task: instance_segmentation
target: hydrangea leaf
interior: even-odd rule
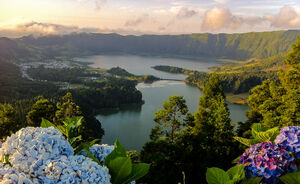
[[[300,183],[300,171],[296,172],[293,172],[285,175],[281,177],[280,178],[281,181],[285,184],[295,184]]]
[[[115,149],[106,157],[105,161],[105,165],[108,166],[109,162],[114,159],[118,157],[127,157],[126,150],[121,143],[117,140],[116,140],[114,145],[115,147]]]
[[[47,128],[52,127],[57,128],[54,124],[47,120],[43,118],[42,117],[41,127],[43,128]]]
[[[274,140],[279,133],[278,128],[279,127],[274,127],[274,128],[267,130],[263,132],[261,131],[257,131],[254,129],[252,129],[252,135],[254,138],[258,143],[270,141],[274,141]]]
[[[214,168],[216,167],[212,168],[208,168],[206,174],[206,179],[208,184],[229,184],[231,182],[230,179],[229,175],[223,170],[218,168]]]
[[[110,161],[108,166],[110,174],[111,174],[112,178],[112,183],[115,184],[123,184],[123,183],[130,175],[132,171],[132,163],[130,158],[128,157],[119,157]]]
[[[129,177],[126,181],[123,182],[123,184],[127,184],[131,182],[139,179],[146,175],[149,171],[150,167],[150,164],[142,163],[138,163],[140,164],[133,164],[132,167],[132,171]]]
[[[251,128],[251,129],[256,131],[257,132],[264,132],[268,130],[263,124],[259,123],[254,123]]]
[[[242,183],[240,184],[259,184],[263,178],[261,177],[253,177],[242,181]]]
[[[271,139],[269,140],[274,143],[275,138],[276,140],[277,134],[278,136],[280,132],[278,127],[274,127],[274,128],[267,130],[266,133],[268,133]]]
[[[240,137],[234,137],[234,139],[245,145],[249,147],[252,145],[251,142],[251,140],[249,139],[244,138]]]
[[[244,171],[245,165],[241,164],[242,165],[237,165],[231,168],[227,171],[227,173],[232,181],[235,183],[240,181],[244,179],[245,177],[245,173]]]

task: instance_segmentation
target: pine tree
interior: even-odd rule
[[[201,145],[202,147],[207,153],[205,157],[209,164],[216,164],[220,167],[226,167],[230,166],[231,159],[235,154],[235,144],[233,139],[234,133],[232,122],[230,118],[230,114],[229,110],[225,101],[225,96],[223,91],[222,86],[217,75],[213,74],[210,78],[203,91],[204,92],[204,96],[200,98],[199,108],[195,115],[195,125],[192,129],[192,133],[196,136],[194,146]],[[218,160],[216,163],[216,158]]]

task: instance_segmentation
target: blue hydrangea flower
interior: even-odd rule
[[[290,152],[296,153],[295,154],[298,159],[300,159],[300,126],[288,126],[290,127],[285,127],[280,130],[280,134],[276,137],[275,142],[275,143],[280,145],[284,148]]]
[[[90,151],[92,155],[96,157],[98,161],[100,161],[101,164],[104,164],[105,159],[107,156],[108,155],[114,150],[114,146],[109,145],[105,144],[99,145],[100,144],[96,144],[91,147],[90,146]],[[83,150],[83,151],[79,153],[85,156],[87,156],[87,154],[85,150]]]
[[[27,127],[29,128],[24,128],[7,138],[0,149],[0,158],[3,159],[5,155],[9,155],[9,161],[14,167],[27,173],[36,173],[37,169],[48,160],[52,160],[60,158],[62,156],[68,156],[73,155],[73,149],[61,132],[52,127],[48,128],[39,128]]]
[[[245,169],[245,173],[247,178],[254,177],[263,177],[263,182],[270,183],[277,183],[279,182],[278,178],[283,175],[297,170],[295,162],[295,158],[289,154],[289,152],[277,145],[273,144],[270,141],[265,143],[260,143],[252,146],[245,152],[240,157],[238,164],[244,164],[246,165]]]
[[[50,128],[38,128],[28,127],[21,130],[6,139],[0,147],[0,184],[15,184],[19,183],[30,184],[55,184],[78,183],[95,184],[93,183],[110,184],[110,175],[107,167],[99,165],[90,159],[84,156],[74,156],[74,152],[72,147],[63,135],[57,130],[52,127]],[[5,159],[6,155],[9,155],[9,161],[12,166],[2,164],[1,161]]]

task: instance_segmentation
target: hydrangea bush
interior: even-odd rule
[[[257,177],[263,177],[263,182],[270,183],[275,183],[279,182],[278,178],[283,175],[297,170],[295,162],[295,158],[287,151],[279,146],[270,142],[264,142],[266,143],[261,143],[251,146],[240,158],[238,164],[246,164],[245,170],[246,178]]]
[[[296,155],[297,159],[300,159],[300,127],[298,126],[288,126],[290,127],[285,127],[280,130],[280,134],[276,137],[275,142],[276,144],[280,145],[285,149],[290,152],[294,153]]]
[[[43,183],[47,184],[64,183],[85,183],[106,184],[110,183],[110,176],[108,168],[100,165],[85,156],[75,155],[72,147],[62,134],[62,133],[52,127],[46,128],[35,128],[30,127],[22,129],[15,134],[7,138],[0,148],[0,157],[3,162],[7,159],[8,163],[6,164],[0,163],[0,184],[22,183],[29,184],[34,183],[38,184]]]
[[[208,184],[212,184],[215,180],[222,181],[228,180],[232,183],[239,183],[231,180],[230,176],[238,175],[240,180],[245,180],[241,183],[271,183],[269,184],[277,183],[292,184],[300,183],[300,171],[297,170],[297,166],[300,166],[300,126],[291,126],[282,128],[281,130],[277,132],[277,127],[270,129],[268,129],[261,124],[254,124],[252,127],[252,139],[248,139],[237,137],[235,137],[236,140],[249,147],[237,160],[237,166],[244,166],[244,176],[239,173],[241,171],[233,167],[227,173],[222,170],[214,168],[209,168],[207,171],[207,180]],[[212,170],[217,173],[212,174]]]

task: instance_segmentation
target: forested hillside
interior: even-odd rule
[[[31,36],[24,37],[16,40],[17,42],[27,46],[34,47],[42,50],[43,55],[48,57],[61,56],[71,56],[69,57],[107,53],[118,53],[141,54],[167,56],[177,56],[194,57],[205,56],[221,58],[236,59],[245,60],[251,58],[267,58],[289,50],[291,44],[295,42],[300,31],[288,30],[290,31],[261,32],[237,34],[211,34],[207,33],[203,34],[175,35],[154,35],[132,36],[124,36],[116,34],[89,34],[85,33],[79,34],[74,34],[62,36],[54,35],[35,38]]]

